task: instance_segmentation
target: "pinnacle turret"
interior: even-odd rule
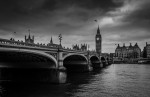
[[[53,44],[53,41],[51,36],[50,44]]]

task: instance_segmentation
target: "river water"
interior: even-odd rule
[[[47,83],[32,83],[28,84],[22,83],[4,83],[0,85],[0,97],[150,97],[150,65],[134,64],[113,64],[109,66],[100,70],[92,72],[79,74],[72,74],[68,75],[67,83],[65,84],[52,84],[54,85]]]

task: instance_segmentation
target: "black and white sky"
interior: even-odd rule
[[[31,35],[35,35],[35,43],[48,43],[52,35],[54,43],[59,43],[58,38],[58,34],[61,33],[63,37],[62,45],[68,47],[72,47],[72,44],[79,44],[83,43],[90,44],[90,50],[95,49],[95,35],[99,24],[102,36],[102,52],[114,52],[117,43],[121,45],[125,42],[127,46],[131,42],[133,46],[137,42],[142,50],[145,45],[146,41],[150,43],[150,0],[0,0],[0,38],[4,38],[9,39],[13,37],[17,40],[24,40],[24,36],[29,34],[28,29],[30,29]],[[98,22],[94,22],[94,20],[98,20]]]

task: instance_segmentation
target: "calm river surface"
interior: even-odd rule
[[[68,76],[68,81],[66,84],[54,85],[46,83],[41,83],[23,84],[13,84],[9,83],[0,85],[0,97],[150,97],[150,65],[132,64],[113,64],[99,71],[92,72],[88,73],[78,74],[72,74]]]

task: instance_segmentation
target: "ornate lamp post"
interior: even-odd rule
[[[58,37],[59,39],[60,43],[60,47],[61,45],[62,35],[60,33]]]

